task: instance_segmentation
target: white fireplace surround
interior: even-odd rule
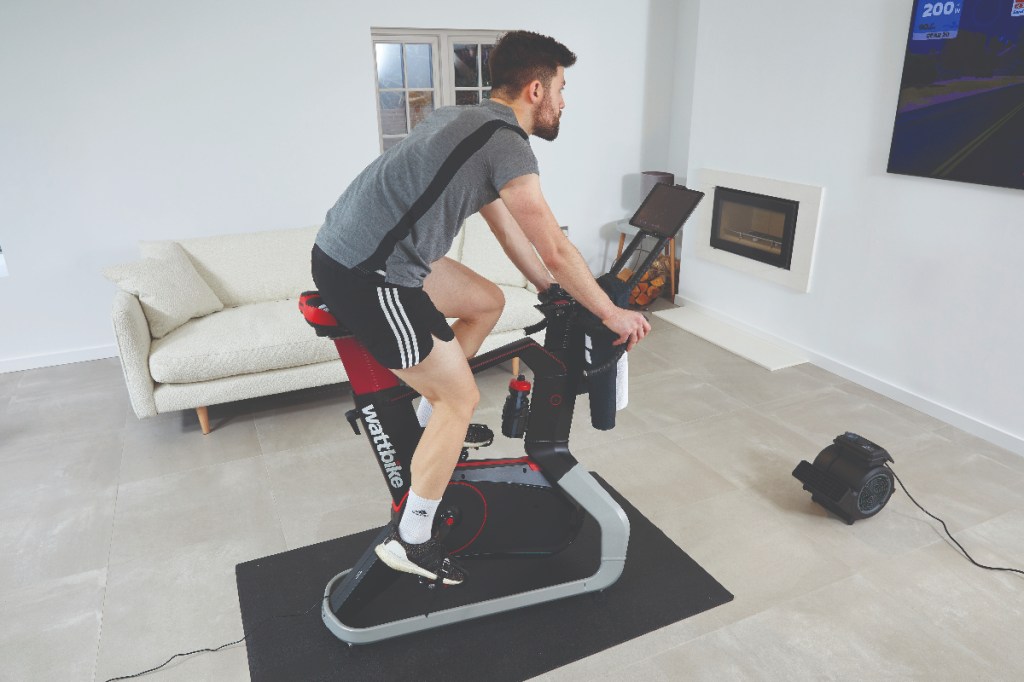
[[[804,293],[810,290],[814,251],[824,188],[703,168],[697,170],[694,176],[695,189],[705,192],[707,196],[701,204],[693,219],[696,226],[696,255],[704,259]],[[799,202],[790,270],[780,268],[713,247],[710,242],[715,187],[720,186]]]

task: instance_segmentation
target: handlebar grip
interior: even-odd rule
[[[545,291],[538,292],[538,298],[541,303],[548,303],[555,300],[562,299],[573,302],[574,298],[558,284],[554,283]]]

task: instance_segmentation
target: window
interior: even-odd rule
[[[436,40],[425,40],[421,37],[394,36],[385,41],[374,41],[375,61],[377,77],[377,103],[381,150],[385,151],[405,137],[418,122],[435,109],[440,93],[436,76],[438,72],[438,44]]]
[[[473,42],[468,43],[452,42],[450,52],[453,57],[454,79],[454,95],[456,104],[477,104],[490,96],[489,55],[494,43]]]
[[[465,32],[430,30],[373,29],[372,34],[375,62],[379,133],[382,153],[402,140],[414,127],[437,107],[457,104],[476,104],[490,96],[489,54],[501,31]]]

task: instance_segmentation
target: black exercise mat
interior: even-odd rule
[[[628,556],[623,574],[617,582],[602,593],[582,595],[481,618],[370,645],[350,646],[332,636],[321,619],[319,603],[328,580],[354,563],[371,542],[379,528],[237,565],[236,575],[251,678],[256,682],[342,680],[347,681],[412,679],[457,682],[461,680],[517,681],[531,678],[727,602],[734,597],[604,481],[596,477],[627,513],[631,526]],[[585,553],[597,546],[596,523],[588,519],[588,525],[569,551]],[[442,600],[470,586],[443,589],[434,603],[434,611],[446,607]],[[471,580],[495,562],[467,562]],[[301,617],[273,618],[280,614],[298,614],[317,605]],[[419,588],[425,601],[430,599],[427,589]]]

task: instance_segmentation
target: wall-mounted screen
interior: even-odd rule
[[[892,173],[1024,189],[1024,0],[914,0],[898,105],[887,170]]]

